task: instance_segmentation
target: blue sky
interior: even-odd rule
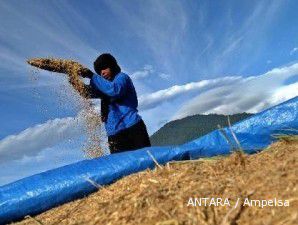
[[[42,71],[37,72],[28,66],[26,60],[32,57],[51,57],[70,58],[78,61],[92,69],[93,62],[98,55],[104,52],[110,52],[116,57],[122,69],[132,77],[138,93],[140,104],[140,113],[144,119],[151,134],[168,121],[198,113],[219,113],[228,114],[240,112],[258,112],[297,95],[298,61],[298,32],[297,1],[206,1],[132,1],[91,1],[65,0],[47,1],[29,0],[25,1],[2,0],[0,4],[0,162],[4,169],[0,174],[0,185],[32,174],[84,159],[81,149],[83,138],[75,131],[80,126],[74,124],[73,118],[77,118],[81,109],[64,76]]]

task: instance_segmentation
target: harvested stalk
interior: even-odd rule
[[[87,89],[87,85],[86,85],[81,81],[80,77],[85,76],[83,75],[89,73],[89,69],[86,68],[79,63],[71,60],[60,59],[48,58],[34,58],[28,60],[27,63],[35,67],[49,71],[54,72],[67,74],[69,79],[70,84],[74,87],[73,88],[83,97],[87,99],[89,94]]]
[[[93,106],[89,100],[90,94],[89,86],[85,84],[80,78],[83,77],[91,72],[90,70],[79,63],[72,60],[61,59],[49,58],[34,58],[27,60],[27,63],[37,68],[42,69],[53,72],[67,74],[69,82],[72,86],[83,98],[83,106],[84,110],[83,115],[85,119],[86,126],[87,132],[87,144],[83,150],[88,157],[95,157],[103,155],[103,151],[100,147],[100,135],[98,129],[100,127],[101,123],[99,116],[95,111]]]

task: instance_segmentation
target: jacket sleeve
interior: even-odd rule
[[[116,76],[114,80],[113,81],[109,81],[102,77],[96,74],[94,74],[90,82],[91,85],[97,90],[101,92],[109,97],[114,98],[120,98],[126,93],[127,89],[127,80],[125,76],[121,75]]]
[[[90,85],[86,85],[85,87],[87,94],[87,98],[92,98],[90,99],[97,98],[101,98],[99,99],[107,98],[107,96],[103,93],[95,88],[91,83]]]

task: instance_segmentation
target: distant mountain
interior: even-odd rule
[[[212,114],[208,115],[197,115],[189,116],[185,118],[177,120],[172,121],[167,123],[150,137],[151,143],[154,146],[175,145],[184,143],[200,137],[212,131],[217,129],[219,124],[222,128],[228,126],[227,116],[223,115]],[[236,114],[230,116],[231,125],[246,118],[252,115],[247,113],[242,113]]]

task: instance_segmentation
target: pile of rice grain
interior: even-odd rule
[[[228,225],[245,224],[249,225],[270,224],[284,224],[291,225],[298,224],[298,141],[284,141],[273,144],[269,149],[253,155],[247,155],[237,152],[227,157],[221,158],[197,160],[171,163],[163,167],[130,175],[112,184],[102,188],[97,192],[92,194],[87,197],[56,207],[41,214],[24,220],[18,224],[27,225],[42,224],[53,225],[58,224],[65,225],[76,224],[93,225],[97,224],[124,225],[138,224],[143,225],[193,225],[197,224],[208,225]],[[198,205],[196,206],[188,205],[190,198],[228,198],[231,206]],[[289,200],[289,206],[266,206],[262,208],[257,205],[244,206],[244,200],[267,200],[275,198],[284,201]],[[238,206],[235,205],[238,198],[240,198]]]
[[[100,156],[104,154],[103,150],[100,146],[100,136],[101,138],[100,129],[101,123],[99,115],[96,112],[89,98],[89,94],[87,86],[80,78],[89,71],[88,69],[77,62],[72,60],[61,59],[49,58],[35,58],[27,60],[27,63],[37,68],[42,69],[53,72],[62,73],[68,75],[68,80],[72,87],[83,97],[82,101],[83,113],[84,120],[87,133],[87,142],[84,147],[83,151],[85,152],[86,156],[91,158]]]

